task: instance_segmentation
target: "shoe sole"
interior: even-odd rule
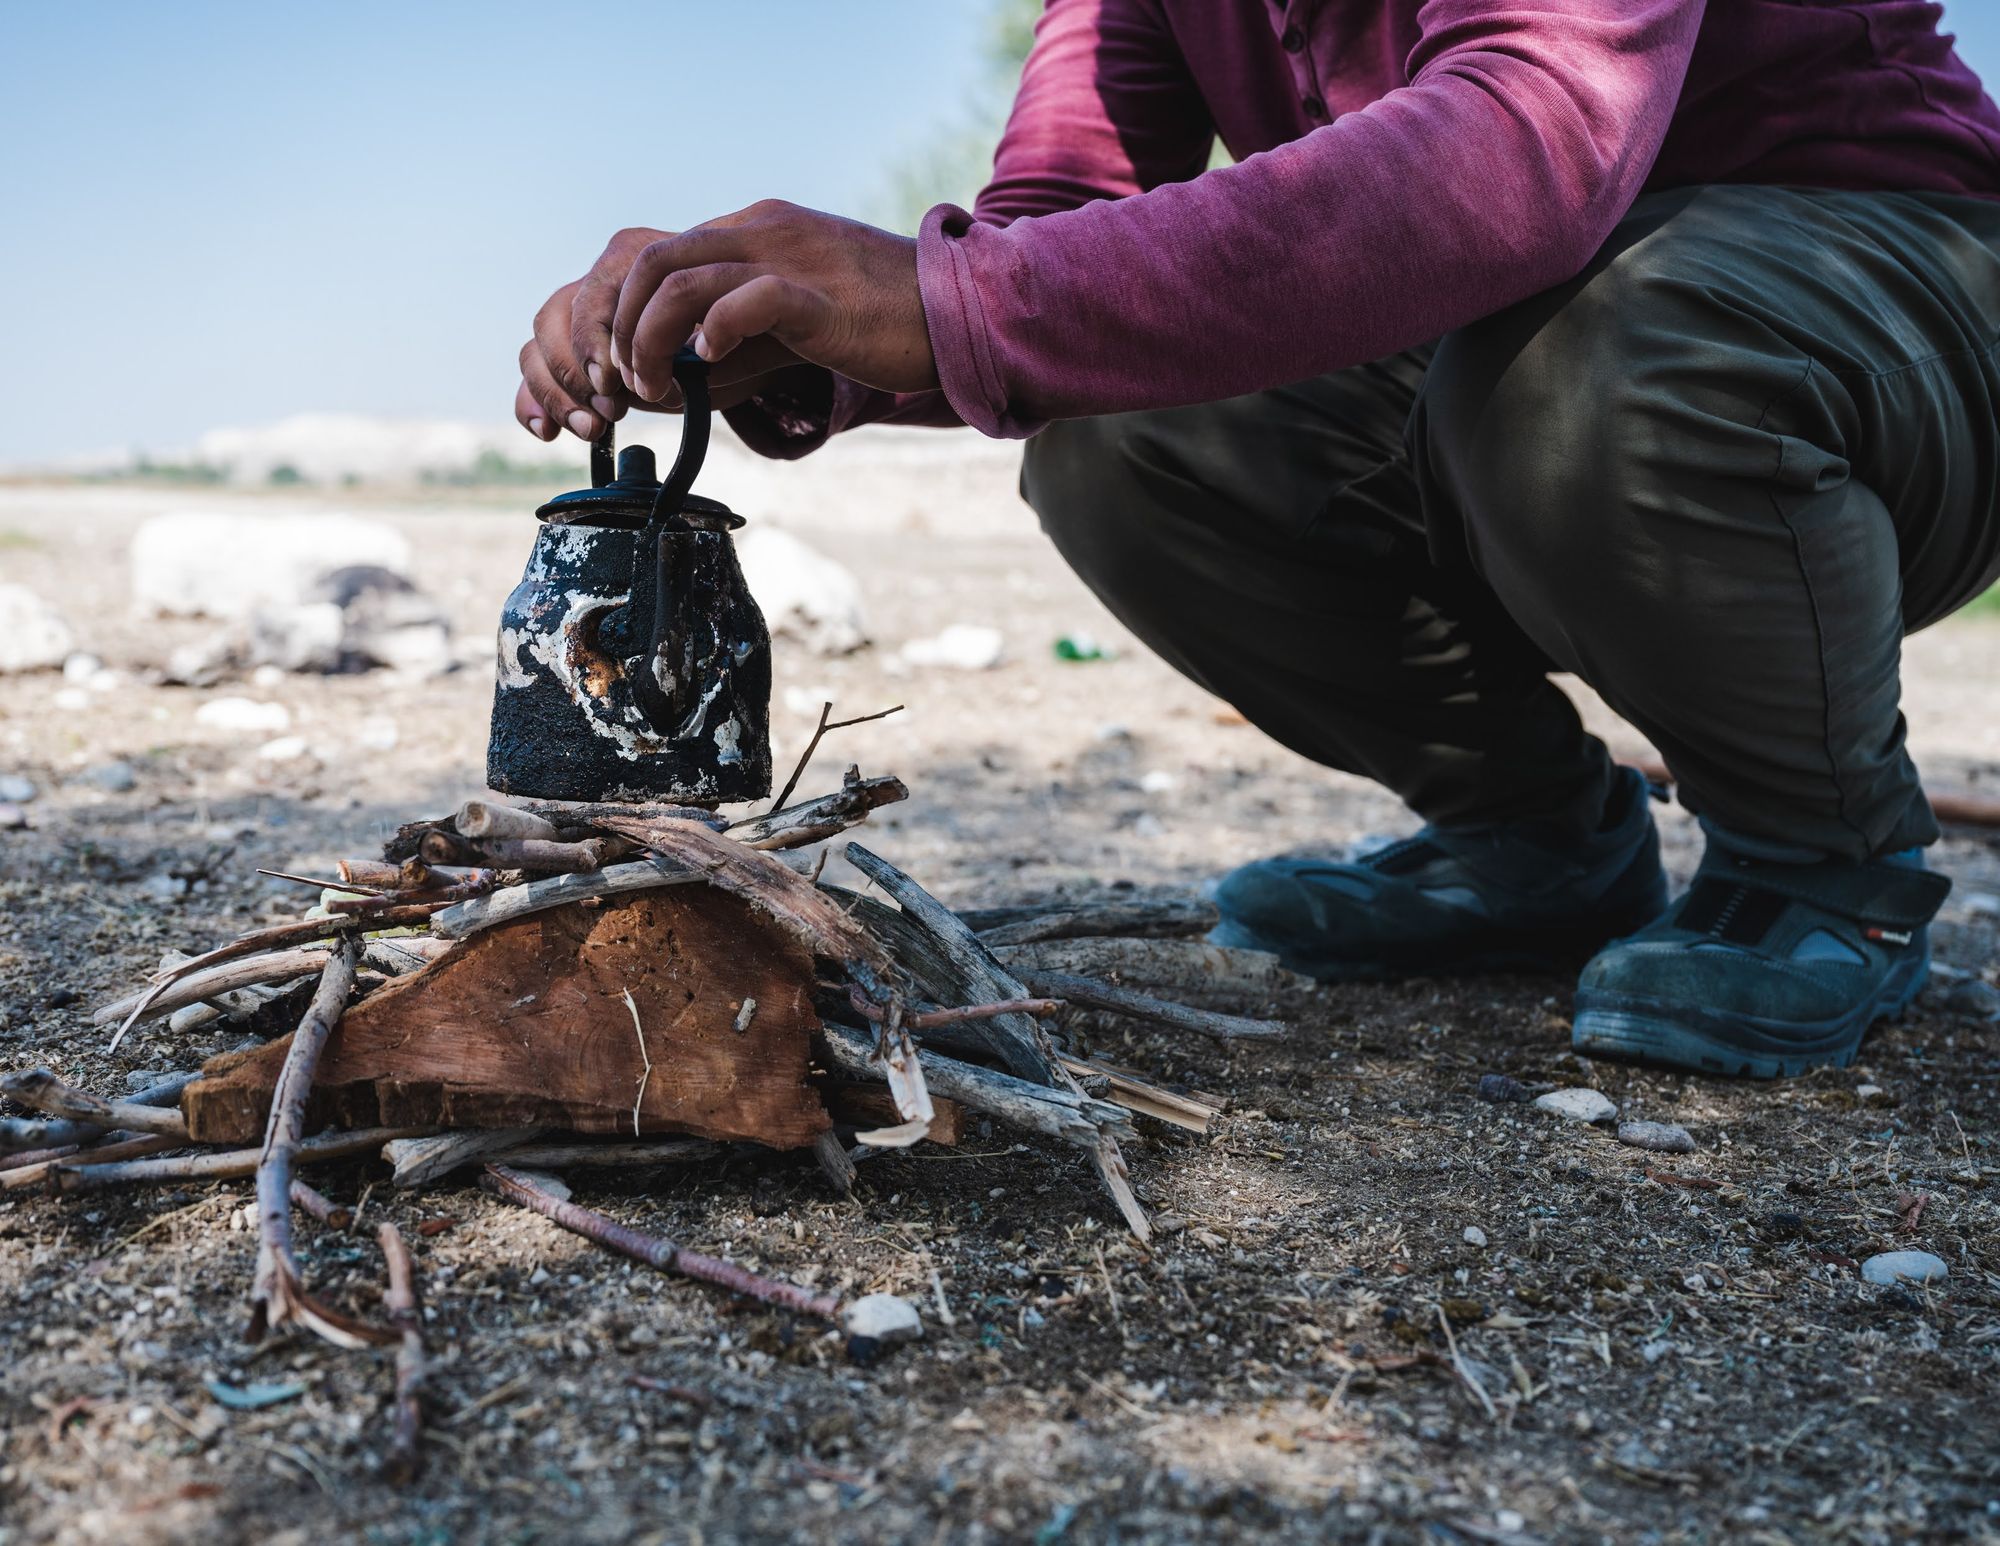
[[[1792,1078],[1818,1066],[1851,1067],[1870,1026],[1905,1011],[1928,982],[1929,948],[1894,967],[1873,999],[1837,1019],[1807,1025],[1719,1014],[1641,996],[1578,990],[1572,1034],[1572,1048],[1586,1055],[1669,1066],[1696,1072],[1759,1079]]]

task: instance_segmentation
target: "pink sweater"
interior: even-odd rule
[[[966,423],[991,436],[1029,436],[1047,420],[1211,400],[1282,384],[1412,347],[1574,276],[1645,190],[1721,182],[2000,195],[2000,113],[1937,30],[1941,7],[1926,0],[1224,0],[1049,0],[988,185],[970,214],[949,204],[930,211],[919,233],[919,277],[943,392],[893,396],[844,380],[730,415],[740,434],[767,455],[800,456],[833,432],[866,422]],[[1238,164],[1204,172],[1213,136]]]

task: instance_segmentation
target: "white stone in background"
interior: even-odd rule
[[[1970,892],[1965,895],[1961,904],[1967,915],[1975,917],[1991,917],[2000,916],[2000,897],[1986,892]]]
[[[66,681],[88,686],[94,677],[104,669],[104,663],[99,657],[86,651],[73,651],[62,661],[62,673]]]
[[[308,743],[303,736],[291,735],[272,739],[258,748],[256,755],[259,760],[277,762],[296,760],[308,754]]]
[[[23,586],[0,582],[0,675],[60,667],[76,647],[74,632],[54,607]]]
[[[25,804],[34,800],[39,792],[37,786],[30,780],[23,776],[11,774],[0,774],[0,800],[16,804]]]
[[[392,751],[399,743],[399,731],[396,722],[387,716],[375,716],[364,721],[356,732],[356,742],[362,748],[375,751]]]
[[[1465,1243],[1480,1249],[1486,1248],[1489,1242],[1486,1234],[1479,1226],[1469,1225],[1463,1230],[1462,1237]]]
[[[410,545],[396,530],[382,523],[340,514],[262,514],[194,511],[159,515],[144,522],[134,535],[129,552],[134,604],[143,612],[243,620],[267,605],[290,606],[317,599],[312,593],[333,573],[358,566],[377,566],[403,576],[410,567]]]
[[[1591,1123],[1608,1122],[1617,1116],[1617,1106],[1599,1091],[1586,1088],[1570,1088],[1546,1093],[1536,1098],[1533,1103],[1536,1108],[1570,1119]]]
[[[1619,1124],[1617,1132],[1618,1141],[1624,1144],[1654,1152],[1683,1154],[1695,1152],[1696,1144],[1691,1134],[1682,1126],[1646,1121],[1632,1121]]]
[[[1892,1285],[1901,1281],[1922,1283],[1945,1279],[1949,1270],[1945,1261],[1929,1252],[1905,1250],[1878,1254],[1867,1259],[1861,1264],[1861,1276],[1868,1282],[1880,1285]]]
[[[295,604],[274,604],[258,608],[248,619],[248,657],[257,662],[259,672],[271,667],[280,672],[332,673],[340,669],[345,622],[341,606],[331,602],[303,602]]]
[[[877,1293],[864,1296],[843,1306],[841,1312],[841,1327],[849,1337],[889,1343],[914,1341],[922,1337],[922,1323],[917,1311],[908,1301],[889,1293]]]
[[[1146,773],[1140,780],[1141,789],[1147,793],[1157,794],[1169,792],[1176,787],[1178,781],[1173,773],[1156,769]]]
[[[137,784],[136,772],[129,763],[121,759],[92,766],[79,773],[72,782],[115,794],[129,793]]]
[[[234,731],[270,733],[283,731],[291,725],[291,713],[282,703],[262,702],[239,696],[226,696],[213,699],[201,706],[194,715],[196,724],[209,728]]]
[[[848,568],[787,531],[762,524],[744,531],[734,544],[747,584],[764,615],[772,636],[793,639],[819,655],[838,655],[852,652],[867,643],[860,584]]]
[[[902,647],[898,657],[909,666],[942,667],[965,670],[982,670],[992,668],[1000,662],[1004,651],[1004,637],[999,629],[981,625],[952,624],[931,639],[911,640]]]

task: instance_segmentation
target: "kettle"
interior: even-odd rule
[[[706,455],[710,428],[706,362],[685,348],[673,363],[685,404],[679,453],[664,482],[657,479],[652,451],[632,445],[614,457],[612,428],[591,445],[591,487],[556,496],[534,512],[542,524],[522,579],[504,605],[498,636],[498,666],[488,751],[487,783],[497,793],[563,801],[664,802],[709,806],[767,796],[773,775],[769,742],[770,644],[766,623],[742,576],[730,534],[744,521],[720,503],[689,492]]]

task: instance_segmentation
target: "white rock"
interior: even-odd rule
[[[309,745],[304,737],[296,735],[273,738],[259,747],[255,755],[261,761],[279,762],[295,760],[306,755]]]
[[[1696,1145],[1692,1135],[1682,1126],[1646,1121],[1621,1122],[1617,1131],[1618,1142],[1654,1152],[1683,1154],[1695,1152]]]
[[[87,686],[96,675],[104,669],[104,663],[99,657],[86,651],[73,651],[62,661],[62,673],[65,680]]]
[[[377,566],[402,575],[410,568],[409,543],[390,526],[341,514],[254,514],[239,512],[180,512],[150,518],[135,532],[129,552],[134,603],[142,612],[244,619],[266,606],[291,606],[317,599],[312,593],[335,572],[359,566]]]
[[[75,687],[63,687],[51,695],[51,702],[54,707],[65,712],[73,712],[89,707],[90,697],[86,690]]]
[[[1861,1266],[1861,1276],[1868,1282],[1881,1285],[1892,1285],[1901,1281],[1921,1283],[1945,1279],[1949,1271],[1947,1263],[1939,1257],[1923,1251],[1906,1250],[1878,1254],[1866,1259]]]
[[[340,669],[346,624],[341,606],[330,601],[292,603],[274,603],[258,608],[248,619],[248,658],[257,663],[258,671],[331,673]]]
[[[909,1302],[893,1294],[875,1292],[842,1306],[841,1317],[842,1330],[850,1337],[868,1339],[881,1343],[909,1342],[921,1338],[923,1330],[918,1312]]]
[[[1488,1238],[1483,1229],[1475,1225],[1469,1225],[1463,1230],[1462,1237],[1465,1243],[1480,1249],[1486,1248],[1488,1244]]]
[[[563,1201],[570,1201],[573,1195],[571,1187],[559,1176],[551,1172],[517,1167],[511,1167],[516,1169],[517,1173],[543,1190]]]
[[[399,730],[395,721],[387,716],[376,716],[363,721],[356,734],[356,743],[367,750],[386,751],[393,750],[399,742]]]
[[[747,584],[764,615],[772,636],[794,639],[819,655],[843,655],[867,643],[860,584],[848,568],[790,533],[768,525],[754,525],[736,541],[736,552]]]
[[[24,776],[10,774],[0,774],[0,801],[23,804],[33,801],[38,795],[37,786]]]
[[[1536,1098],[1533,1104],[1536,1108],[1570,1119],[1591,1123],[1609,1122],[1617,1115],[1617,1106],[1599,1091],[1579,1087],[1548,1092]]]
[[[898,657],[905,663],[914,666],[934,666],[965,670],[988,669],[1000,663],[1004,650],[1004,637],[998,629],[982,625],[952,624],[931,639],[911,640],[902,647]]]
[[[60,667],[75,648],[75,637],[67,622],[53,607],[23,586],[0,582],[0,675]]]
[[[1144,774],[1139,782],[1143,792],[1155,794],[1169,792],[1177,786],[1178,780],[1173,774],[1164,770],[1155,769]]]
[[[1963,899],[1962,906],[1968,915],[1976,917],[1989,917],[2000,916],[2000,897],[1986,892],[1970,892]]]
[[[226,696],[209,700],[196,711],[195,722],[205,727],[224,730],[267,733],[283,731],[291,725],[291,713],[282,703],[262,702],[238,696]]]

